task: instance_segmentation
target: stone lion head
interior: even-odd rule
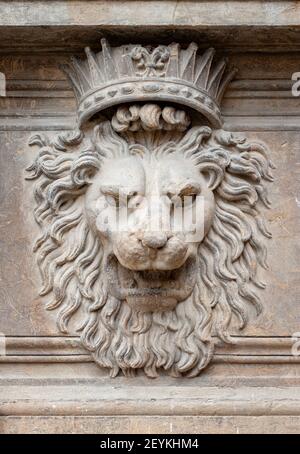
[[[258,314],[261,310],[258,292],[264,285],[259,278],[259,267],[266,267],[265,237],[269,237],[260,209],[270,206],[264,182],[272,181],[272,165],[262,144],[249,142],[222,130],[213,131],[207,126],[193,126],[187,113],[174,107],[145,104],[118,107],[110,120],[96,120],[85,133],[80,131],[59,136],[52,142],[40,136],[33,137],[30,143],[41,147],[35,162],[28,169],[37,181],[35,189],[35,217],[43,233],[34,246],[43,282],[42,295],[52,295],[47,309],[57,309],[57,321],[60,331],[67,333],[70,320],[78,313],[82,343],[99,365],[109,369],[113,377],[121,371],[126,375],[131,375],[142,368],[148,377],[155,377],[162,369],[174,376],[196,376],[209,362],[213,353],[213,336],[230,343],[229,328],[237,322],[242,329],[249,319],[248,304],[253,305]],[[178,225],[176,221],[179,211],[185,220]]]

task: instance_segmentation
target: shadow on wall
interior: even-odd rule
[[[0,96],[6,96],[6,82],[5,75],[2,73],[0,73]]]

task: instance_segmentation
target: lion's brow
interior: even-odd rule
[[[128,196],[133,195],[131,194],[137,191],[135,190],[131,188],[131,190],[128,186],[116,185],[101,185],[101,189],[102,193],[109,195],[115,195],[117,194],[125,197]]]

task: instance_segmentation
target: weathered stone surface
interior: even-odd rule
[[[6,387],[1,400],[0,430],[4,433],[131,433],[253,433],[297,433],[299,429],[299,388],[279,388],[255,389],[242,387],[238,390],[233,388],[198,388],[191,387],[183,388],[179,384],[171,387],[152,387],[148,385],[144,386],[127,388],[79,386],[72,388],[66,385],[58,387],[27,387],[19,397],[15,387]]]
[[[141,39],[158,43],[175,41],[188,42],[193,40],[202,44],[203,48],[212,45],[219,48],[244,49],[278,49],[300,49],[299,6],[296,1],[282,1],[264,2],[259,0],[253,1],[192,1],[160,0],[152,1],[143,0],[134,2],[134,9],[131,0],[123,2],[117,0],[108,2],[106,0],[92,1],[63,0],[59,1],[0,1],[2,38],[0,46],[5,49],[61,49],[70,48],[80,50],[86,45],[97,45],[100,38],[104,36],[118,44],[128,41],[136,42]]]
[[[6,416],[47,416],[66,415],[70,414],[77,416],[84,414],[88,416],[101,415],[105,416],[116,415],[122,416],[135,415],[159,415],[163,416],[204,415],[214,415],[217,407],[219,416],[232,415],[244,416],[251,415],[255,416],[266,415],[292,415],[299,416],[300,410],[300,387],[268,387],[256,388],[242,386],[238,388],[222,387],[209,387],[181,386],[181,380],[177,380],[175,384],[167,386],[145,384],[133,385],[129,382],[128,387],[117,387],[111,383],[100,387],[96,384],[89,385],[81,384],[76,385],[28,386],[24,389],[13,386],[0,386],[1,406],[1,415]]]
[[[298,158],[300,138],[300,122],[299,99],[291,95],[291,75],[299,70],[300,26],[297,2],[285,1],[263,2],[211,2],[165,1],[156,2],[52,1],[46,2],[18,1],[14,2],[0,1],[0,8],[0,70],[6,77],[7,97],[0,97],[0,198],[1,202],[0,315],[0,332],[6,335],[7,356],[0,356],[0,432],[5,433],[216,433],[299,433],[300,422],[299,417],[299,321],[299,183]],[[161,376],[154,381],[138,374],[134,379],[118,376],[112,383],[105,370],[96,366],[89,352],[82,348],[77,334],[71,326],[70,335],[61,335],[56,326],[56,315],[43,309],[48,299],[37,296],[41,281],[31,250],[39,231],[31,215],[34,203],[31,185],[24,181],[25,169],[37,157],[37,150],[26,146],[31,136],[44,133],[53,141],[60,132],[74,129],[76,122],[76,100],[59,65],[67,62],[71,53],[83,57],[82,47],[89,46],[95,52],[100,50],[100,38],[104,36],[114,45],[137,42],[167,45],[178,40],[185,48],[192,39],[204,50],[213,45],[217,50],[217,58],[228,57],[230,67],[237,66],[238,74],[226,91],[221,107],[225,122],[224,129],[245,134],[250,142],[259,140],[267,144],[277,168],[274,173],[275,183],[267,185],[273,208],[266,212],[273,238],[268,244],[268,269],[262,273],[267,286],[260,296],[265,311],[242,331],[231,328],[236,345],[216,345],[214,357],[201,376],[191,379]]]
[[[71,416],[49,417],[45,416],[31,417],[0,417],[0,433],[15,434],[27,433],[32,434],[71,434],[75,433],[86,434],[170,434],[220,434],[299,434],[300,417],[296,416],[184,416],[170,416],[166,417],[154,416],[131,416],[95,417]]]

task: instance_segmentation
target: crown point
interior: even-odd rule
[[[196,56],[198,48],[198,46],[196,43],[192,42],[193,43],[190,43],[187,49],[181,51],[183,57],[181,61],[181,76],[183,79],[192,81],[194,79],[194,75],[196,60]]]
[[[102,47],[103,49],[103,47],[107,47],[108,45],[108,40],[107,42],[106,38],[101,38],[100,42]]]
[[[214,55],[215,55],[215,49],[213,48],[209,48],[202,54],[197,64],[197,66],[195,72],[195,77],[194,81],[195,85],[203,87],[205,89],[207,89],[207,87],[209,76],[211,71],[211,67]]]
[[[233,79],[238,71],[236,67],[234,67],[230,69],[222,80],[219,87],[217,96],[216,98],[218,103],[220,103],[224,94],[225,90],[229,84]]]
[[[105,38],[102,38],[101,41],[102,48],[103,66],[105,78],[106,81],[113,80],[114,80],[118,78],[118,73],[116,63],[113,57],[113,55],[110,46],[108,42]]]
[[[178,78],[178,60],[180,49],[180,47],[178,43],[173,42],[167,47],[169,47],[170,55],[169,62],[166,71],[166,77]]]
[[[196,42],[191,42],[188,47],[189,48],[193,49],[198,50],[198,44],[194,43]]]
[[[213,48],[209,48],[203,53],[202,58],[203,60],[210,61],[208,60],[212,61],[216,53],[216,50]]]

